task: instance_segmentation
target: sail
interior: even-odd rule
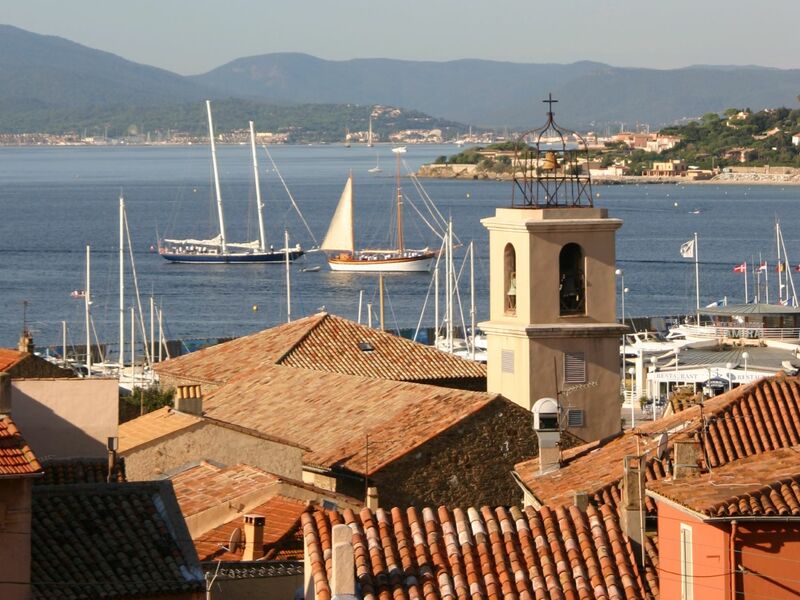
[[[354,252],[353,219],[352,185],[352,175],[350,175],[347,181],[339,201],[335,212],[321,246],[321,250],[334,251],[343,251]]]

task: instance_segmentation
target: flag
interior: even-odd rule
[[[680,255],[684,258],[694,258],[695,249],[694,246],[694,240],[690,240],[680,246]]]
[[[782,262],[781,262],[777,264],[776,269],[777,272],[784,272],[785,270],[785,264]]]
[[[796,273],[797,272],[800,272],[800,265],[797,265],[795,268]]]
[[[763,261],[756,270],[757,271],[767,271],[767,268],[768,266],[766,261]]]
[[[746,273],[747,267],[746,261],[742,263],[735,266],[733,269],[734,272],[741,273]]]

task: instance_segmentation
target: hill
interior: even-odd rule
[[[746,106],[758,109],[773,106],[793,106],[800,91],[800,71],[755,67],[697,66],[671,70],[620,68],[593,62],[566,64],[526,64],[477,60],[430,62],[372,59],[329,61],[302,54],[278,53],[238,59],[209,72],[192,78],[196,82],[235,94],[279,102],[318,102],[378,104],[413,107],[424,112],[467,123],[497,127],[534,127],[544,120],[545,110],[538,101],[550,92],[561,101],[556,108],[559,121],[576,128],[601,128],[609,124],[642,122],[660,126],[714,111],[719,112],[730,106]]]

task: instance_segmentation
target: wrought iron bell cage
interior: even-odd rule
[[[594,205],[589,171],[588,148],[584,139],[576,132],[559,127],[554,119],[553,104],[559,102],[550,95],[543,102],[549,105],[547,122],[542,127],[524,132],[516,140],[513,167],[512,207],[548,208],[553,207],[590,207]]]

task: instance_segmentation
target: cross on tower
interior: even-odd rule
[[[554,100],[552,97],[552,93],[548,93],[548,99],[541,101],[544,103],[548,103],[549,107],[548,113],[551,117],[553,114],[552,105],[558,102],[558,100]]]

